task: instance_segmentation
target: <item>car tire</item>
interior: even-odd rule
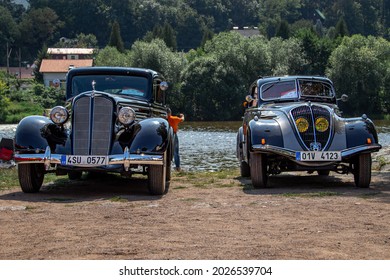
[[[44,165],[42,164],[19,164],[18,167],[18,173],[19,181],[21,188],[24,193],[34,193],[39,192],[40,189],[43,183],[44,177]]]
[[[163,195],[166,191],[166,177],[167,173],[166,169],[167,167],[165,162],[164,163],[163,165],[150,165],[148,169],[148,186],[150,194],[155,195]],[[167,160],[165,154],[164,157],[164,161],[165,161]]]
[[[70,171],[69,170],[68,175],[69,180],[80,180],[82,176],[82,172],[80,171]]]
[[[252,184],[255,189],[262,188],[266,188],[268,179],[266,155],[262,154],[251,153],[250,156],[250,173]]]
[[[241,177],[250,177],[250,168],[248,163],[244,161],[241,161],[240,166],[240,171]]]
[[[370,184],[371,180],[371,169],[372,163],[371,154],[367,153],[368,154],[361,154],[357,157],[356,158],[353,164],[353,168],[354,180],[356,187],[363,188],[368,188]]]

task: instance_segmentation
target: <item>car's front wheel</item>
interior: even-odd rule
[[[162,165],[150,165],[148,169],[148,184],[149,192],[153,195],[162,195],[166,192],[167,186],[167,174],[166,170],[167,166],[166,161],[167,159],[165,154],[164,157],[164,164]]]
[[[26,193],[34,193],[39,192],[40,189],[43,183],[44,177],[44,165],[42,164],[19,164],[18,167],[18,173],[19,181],[22,191]]]
[[[371,171],[372,163],[371,154],[367,153],[369,154],[361,154],[355,158],[354,162],[353,163],[353,168],[354,180],[356,187],[364,188],[368,188],[370,184],[371,180]]]
[[[266,155],[262,154],[251,153],[250,156],[250,174],[253,187],[257,189],[258,188],[265,188],[267,185],[268,178],[267,169],[267,162]]]

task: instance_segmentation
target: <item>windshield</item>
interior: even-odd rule
[[[92,83],[95,82],[95,90],[115,94],[130,96],[143,97],[147,97],[148,87],[148,80],[146,77],[134,76],[103,75],[83,75],[81,76],[74,76],[72,80],[72,97],[76,96],[81,93],[88,91],[92,91],[93,89]]]
[[[292,99],[298,97],[295,80],[290,80],[292,81],[277,81],[269,83],[262,85],[261,90],[261,98],[264,100],[288,99]]]
[[[277,80],[272,82],[266,83],[261,86],[261,99],[266,101],[273,100],[271,101],[290,99],[297,99],[298,97],[311,98],[325,98],[330,99],[335,97],[335,93],[331,84],[324,81],[309,79],[300,79],[296,80],[292,80],[284,81]]]
[[[333,89],[331,85],[327,83],[319,81],[307,80],[299,80],[299,86],[301,94],[301,96],[306,97],[304,96],[311,97],[320,97],[333,98],[335,95]]]

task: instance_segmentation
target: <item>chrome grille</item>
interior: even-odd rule
[[[73,107],[73,122],[72,126],[73,132],[73,154],[78,155],[105,155],[109,154],[111,144],[113,124],[112,118],[113,114],[113,102],[107,98],[99,96],[91,97],[89,94],[76,100]]]
[[[331,136],[332,126],[332,121],[330,113],[327,109],[319,106],[308,106],[306,105],[297,107],[291,110],[291,115],[294,121],[294,124],[302,142],[304,146],[307,150],[312,150],[314,145],[320,147],[320,150],[325,150],[329,142]],[[319,117],[323,117],[329,122],[329,127],[326,131],[322,132],[318,131],[315,127],[315,120]],[[299,131],[296,125],[296,120],[301,117],[305,118],[309,124],[307,131],[303,132]]]

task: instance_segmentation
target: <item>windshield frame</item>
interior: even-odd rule
[[[148,77],[140,75],[118,75],[118,73],[88,73],[84,75],[76,75],[72,77],[71,84],[71,95],[67,98],[73,98],[85,92],[89,92],[93,90],[110,94],[113,94],[125,97],[129,97],[149,100],[151,96],[150,82]],[[92,81],[95,81],[95,86],[92,85]]]

